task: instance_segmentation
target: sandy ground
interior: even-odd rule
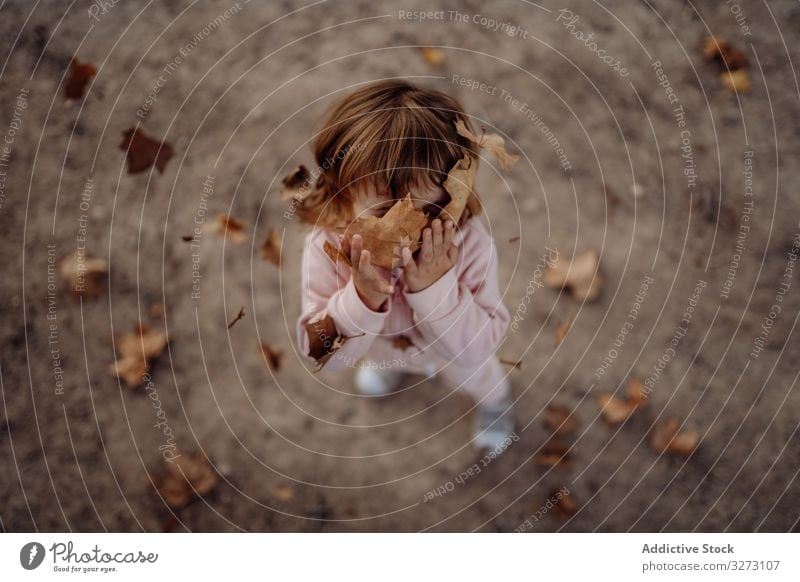
[[[4,250],[0,310],[0,370],[3,410],[0,420],[0,525],[3,530],[224,531],[627,531],[796,531],[800,514],[798,422],[798,266],[790,254],[800,228],[797,51],[800,9],[793,0],[745,3],[622,2],[534,3],[336,1],[305,7],[289,2],[119,2],[102,10],[88,1],[32,3],[19,0],[1,5],[2,70],[0,130],[10,153],[3,166],[0,225]],[[500,130],[523,159],[509,174],[484,164],[477,182],[499,250],[505,304],[519,319],[498,352],[523,364],[512,372],[519,438],[502,456],[483,464],[468,444],[472,404],[433,379],[377,402],[354,396],[351,375],[314,374],[296,354],[293,327],[299,312],[299,255],[305,233],[280,197],[280,178],[298,162],[313,167],[307,146],[318,118],[335,97],[360,83],[400,75],[460,97],[477,124]],[[183,451],[204,450],[221,478],[213,491],[173,514],[147,478],[163,464],[164,422]],[[107,371],[115,356],[111,340],[141,320],[169,334],[169,349],[153,364],[151,393],[122,386]],[[565,256],[596,248],[607,284],[599,301],[585,304],[555,290],[537,287],[539,263],[548,246]],[[48,290],[48,260],[79,248],[110,262],[109,282],[98,299],[79,301],[59,282]],[[737,96],[723,88],[716,65],[702,60],[702,39],[711,31],[747,53],[752,91]],[[171,144],[176,153],[164,171],[127,175],[120,134],[138,122],[146,133]],[[561,440],[571,448],[569,467],[543,467],[533,461],[550,435],[541,418],[550,401],[574,408],[579,430]],[[654,380],[648,402],[623,426],[610,428],[599,415],[597,393],[623,391],[630,376]],[[699,434],[701,444],[690,457],[659,454],[647,444],[655,425],[671,416]],[[180,238],[191,233],[196,216],[209,222],[220,211],[245,221],[245,243],[204,235],[197,253]],[[83,100],[66,102],[62,82],[73,54],[99,69]],[[284,239],[282,268],[261,261],[259,247],[273,225]],[[562,486],[576,504],[575,514],[560,519],[546,499]],[[286,350],[280,371],[268,371],[257,346],[266,340]],[[417,45],[442,45],[445,60],[437,67],[422,58]],[[554,331],[570,317],[575,320],[564,342],[555,347]],[[629,317],[643,283],[653,278],[634,320]],[[195,264],[202,275],[198,298],[191,297]],[[693,307],[686,335],[679,332],[687,308]],[[412,11],[443,11],[423,22]],[[214,194],[203,199],[202,188],[210,175]],[[163,318],[148,312],[154,303],[166,306]],[[242,305],[246,317],[225,331]]]

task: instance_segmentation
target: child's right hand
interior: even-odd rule
[[[394,288],[385,275],[381,274],[371,263],[370,252],[363,249],[363,240],[360,235],[354,234],[351,242],[345,234],[340,240],[341,251],[350,258],[352,275],[357,292],[366,305],[373,311],[379,311],[386,301],[394,292]]]

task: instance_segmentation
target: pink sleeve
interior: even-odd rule
[[[333,319],[339,334],[350,338],[324,366],[324,370],[339,370],[354,366],[356,361],[368,350],[383,327],[391,308],[391,299],[387,305],[386,311],[378,312],[373,311],[363,303],[356,290],[348,266],[336,266],[322,248],[326,239],[336,245],[335,239],[321,230],[316,229],[306,237],[303,253],[301,278],[302,290],[302,312],[297,324],[297,338],[301,353],[308,356],[310,343],[305,328],[305,324],[328,315]]]
[[[440,356],[461,365],[475,367],[487,360],[494,352],[505,335],[510,319],[508,310],[502,302],[499,290],[497,268],[498,263],[496,246],[483,224],[476,218],[472,218],[464,228],[458,264],[432,285],[417,293],[405,292],[406,299],[413,311],[417,328]]]

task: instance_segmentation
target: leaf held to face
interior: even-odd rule
[[[549,403],[544,412],[543,421],[545,426],[556,434],[561,435],[574,433],[578,425],[577,420],[573,414],[571,409],[567,406],[555,403]]]
[[[458,134],[474,143],[477,146],[488,151],[493,154],[502,169],[507,170],[513,167],[520,158],[520,155],[512,155],[507,152],[505,148],[505,141],[501,136],[495,133],[487,134],[484,130],[481,136],[476,135],[470,131],[463,119],[458,118],[455,125]]]
[[[276,372],[280,370],[283,356],[283,350],[266,342],[261,342],[259,348],[270,370],[272,370]]]
[[[103,284],[107,276],[108,270],[108,261],[79,255],[78,251],[73,251],[59,260],[58,268],[61,275],[68,285],[70,293],[77,297],[91,298],[100,295],[104,288]]]
[[[450,196],[450,200],[441,213],[439,218],[443,220],[452,220],[457,226],[467,206],[469,199],[473,192],[473,186],[476,170],[477,172],[477,164],[467,152],[454,166],[449,172],[443,186]]]
[[[162,174],[174,153],[170,144],[166,142],[160,142],[148,136],[138,128],[133,127],[123,132],[123,139],[120,145],[120,149],[127,152],[128,175],[144,172],[154,165]]]
[[[350,258],[343,252],[328,241],[325,241],[323,247],[324,250],[327,255],[335,264],[341,261],[342,262],[349,266],[351,265]]]
[[[279,267],[281,263],[281,256],[282,246],[280,237],[276,228],[272,227],[269,231],[266,239],[261,248],[261,255],[263,260],[270,262]]]
[[[215,487],[218,480],[218,476],[211,466],[206,456],[199,449],[192,456],[179,451],[169,461],[165,461],[163,469],[160,475],[153,478],[158,491],[166,503],[174,509],[179,509],[184,507],[196,497],[200,497],[210,492]]]
[[[137,387],[144,383],[144,377],[149,371],[152,360],[160,355],[166,347],[168,341],[166,335],[160,332],[140,323],[135,325],[132,333],[120,335],[116,345],[117,351],[120,357],[109,367],[109,371],[112,375],[121,379],[131,388]]]
[[[552,263],[548,264],[543,276],[543,283],[552,288],[563,288],[578,300],[592,301],[598,298],[605,280],[599,269],[599,259],[597,253],[593,250],[589,250],[574,257],[571,262],[564,259],[559,255]]]
[[[665,421],[658,424],[651,435],[650,443],[653,449],[662,453],[670,453],[687,456],[691,454],[697,447],[699,443],[699,435],[696,431],[688,430],[680,430],[678,420],[674,418],[670,418]]]
[[[349,233],[362,235],[364,249],[369,251],[372,264],[387,269],[391,269],[396,258],[394,247],[401,246],[408,246],[413,252],[418,248],[423,228],[427,225],[427,219],[424,213],[414,207],[409,193],[404,199],[397,201],[382,217],[371,216],[359,218],[348,228]]]
[[[69,70],[69,74],[64,86],[64,94],[67,99],[82,99],[84,95],[86,87],[93,76],[96,74],[97,70],[95,66],[87,62],[81,63],[75,56],[70,60]]]

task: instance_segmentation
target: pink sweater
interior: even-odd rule
[[[325,365],[324,370],[342,370],[364,356],[369,357],[370,349],[376,341],[388,345],[400,335],[406,336],[422,352],[467,368],[477,367],[491,357],[505,334],[510,320],[508,309],[502,303],[498,285],[496,246],[483,223],[472,217],[454,237],[454,242],[460,249],[458,264],[426,289],[412,294],[405,288],[402,269],[395,269],[392,276],[396,291],[379,313],[368,308],[359,297],[347,265],[335,265],[323,250],[325,239],[337,246],[336,234],[316,228],[306,237],[302,262],[302,312],[297,325],[298,343],[303,354],[309,354],[309,344],[304,325],[327,314],[331,316],[340,335],[351,337]]]

